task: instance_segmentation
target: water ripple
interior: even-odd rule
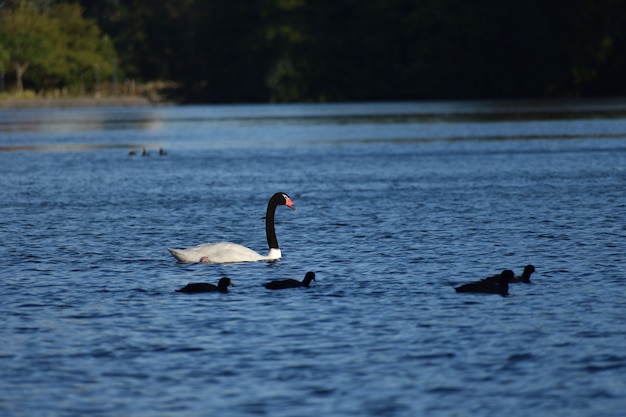
[[[274,415],[412,416],[417,415],[490,415],[618,416],[626,406],[625,355],[623,244],[626,151],[622,142],[626,128],[622,118],[535,120],[489,118],[426,120],[421,117],[301,117],[282,126],[284,115],[271,119],[210,116],[208,112],[236,110],[192,107],[186,109],[163,109],[161,128],[149,131],[121,121],[122,129],[11,133],[0,138],[0,147],[43,147],[37,152],[1,152],[0,249],[0,336],[0,407],[5,415]],[[277,211],[277,231],[284,257],[279,262],[227,265],[179,264],[164,249],[226,238],[265,251],[264,216],[267,196],[279,189],[291,193],[299,212]],[[454,286],[513,268],[518,274],[528,262],[538,267],[530,285],[511,284],[509,297],[455,293]],[[222,276],[232,277],[236,285],[228,294],[180,294],[174,291],[189,282],[214,282]],[[301,278],[307,270],[315,270],[318,279],[311,288],[269,292],[261,284],[272,279]],[[137,143],[166,144],[168,157],[129,157],[124,146]]]

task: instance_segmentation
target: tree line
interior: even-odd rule
[[[339,0],[111,0],[89,1],[20,0],[3,2],[0,7],[0,66],[15,73],[28,62],[28,73],[23,72],[24,84],[37,90],[49,85],[64,86],[98,82],[113,77],[140,81],[168,80],[179,87],[173,92],[186,102],[258,102],[333,101],[617,96],[626,95],[626,0]],[[23,17],[27,10],[33,20]]]

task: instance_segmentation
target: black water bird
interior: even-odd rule
[[[508,283],[531,283],[530,278],[531,276],[536,270],[534,266],[529,264],[525,267],[523,272],[521,276],[514,276],[509,278]],[[485,278],[484,281],[494,282],[498,282],[500,278],[500,275],[495,275],[490,277]]]
[[[208,283],[189,283],[184,287],[175,291],[179,292],[188,293],[218,292],[224,293],[228,292],[228,287],[233,285],[230,278],[224,277],[219,280],[217,285],[212,284]]]
[[[509,279],[513,278],[514,274],[512,270],[504,270],[499,276],[498,281],[495,282],[484,279],[479,281],[468,283],[455,288],[456,292],[486,293],[493,294],[499,294],[503,296],[508,295]]]
[[[312,280],[315,280],[315,273],[309,270],[301,282],[297,280],[293,279],[277,280],[273,281],[263,284],[265,288],[274,290],[281,289],[293,288],[304,287],[309,287]]]

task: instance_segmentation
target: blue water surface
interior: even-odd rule
[[[603,100],[563,102],[473,102],[270,105],[1,110],[0,119],[0,416],[486,416],[622,416],[626,407],[626,299],[624,257],[626,250],[626,103]],[[267,200],[276,191],[286,191],[296,203],[297,213],[279,206],[275,225],[283,256],[280,261],[221,265],[177,263],[165,249],[227,239],[266,253],[264,219]],[[519,274],[527,263],[537,267],[531,284],[512,284],[508,296],[455,293],[454,286],[513,268]],[[181,294],[174,291],[190,282],[215,282],[226,275],[236,283],[227,294]],[[318,277],[312,288],[270,291],[260,285],[272,279],[301,278],[311,269]]]

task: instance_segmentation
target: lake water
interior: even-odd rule
[[[383,416],[622,416],[626,407],[626,101],[470,102],[51,109],[0,110],[0,416]],[[264,218],[268,198],[276,191],[288,192],[299,210],[278,207],[275,224],[283,255],[281,261],[222,265],[177,263],[165,249],[223,240],[238,242],[266,254]],[[537,266],[530,285],[512,284],[509,296],[455,293],[454,287],[510,268],[519,274],[527,263]],[[226,275],[236,283],[227,294],[181,294],[174,291],[189,282],[215,282]],[[318,277],[312,288],[270,291],[260,285],[272,279],[301,278],[311,269]],[[128,156],[129,150],[144,147],[151,156]],[[160,146],[169,154],[157,155]]]

